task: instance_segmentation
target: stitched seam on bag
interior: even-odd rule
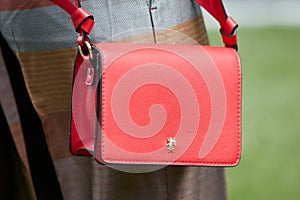
[[[107,159],[106,162],[109,161],[113,163],[124,164],[144,164],[164,164],[168,165],[179,164],[195,164],[212,165],[233,165],[237,163],[235,162],[218,162],[200,161],[202,162],[196,161],[174,161],[170,162],[170,160],[165,160],[167,161],[161,160],[162,161],[144,160],[124,160],[116,159],[118,160],[111,159]],[[125,162],[127,163],[124,163]]]
[[[100,137],[101,141],[101,145],[100,150],[102,152],[102,156],[100,152],[100,155],[102,160],[104,159],[105,155],[105,143],[103,138],[105,131],[105,117],[106,119],[105,112],[106,114],[105,105],[105,87],[106,79],[105,74],[106,64],[105,60],[106,62],[105,56],[101,49],[102,48],[99,48],[100,50],[102,62],[102,71],[101,69],[102,75],[101,73],[102,79],[102,113],[102,117],[101,121],[102,127],[99,127],[102,129]]]
[[[75,121],[73,117],[73,101],[75,102],[78,100],[75,98],[73,98],[73,89],[75,81],[78,75],[78,70],[75,76],[75,74],[77,63],[78,65],[77,54],[76,56],[74,66],[72,85],[71,94],[72,95],[71,97],[72,99],[70,107],[71,109],[70,113],[71,115],[71,128],[70,132],[71,142],[70,146],[71,148],[71,153],[77,155],[79,153],[78,146],[78,142],[75,142],[78,140],[76,140],[73,132],[76,131],[76,135],[78,135],[78,133],[75,125]],[[80,63],[79,65],[80,67],[82,63]],[[75,103],[75,105],[79,105],[77,104]]]
[[[237,120],[238,126],[238,133],[237,138],[238,144],[238,150],[236,159],[236,163],[238,163],[240,159],[241,153],[241,108],[242,88],[242,78],[241,65],[240,58],[237,52],[235,52],[235,59],[237,63],[238,69],[237,68],[238,72],[237,71],[238,75],[238,102],[237,106],[238,112]]]

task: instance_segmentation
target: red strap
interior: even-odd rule
[[[223,41],[226,46],[236,48],[237,46],[237,42],[236,29],[238,25],[232,18],[227,16],[222,0],[196,0],[196,2],[211,14],[219,23],[221,28],[220,30],[222,37]]]
[[[78,7],[78,3],[74,4],[69,0],[49,0],[51,1],[62,8],[71,15],[71,17],[74,27],[77,32],[84,32],[88,34],[90,33],[94,25],[94,19],[92,15],[88,12],[82,8]]]
[[[76,8],[76,10],[71,14],[71,18],[75,29],[78,33],[79,32],[83,31],[88,34],[90,33],[94,25],[94,19],[92,15],[84,9],[82,8]]]
[[[226,46],[236,48],[237,44],[236,29],[238,25],[232,18],[227,16],[225,9],[223,5],[222,0],[196,0],[196,2],[210,13],[219,23],[221,27],[220,32],[221,32],[223,41]],[[76,31],[81,33],[83,32],[89,34],[93,28],[94,22],[93,16],[87,11],[80,7],[78,0],[75,0],[76,5],[69,0],[50,0],[62,8],[71,15],[72,21],[74,25]]]

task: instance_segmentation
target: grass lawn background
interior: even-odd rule
[[[246,28],[238,30],[239,48],[239,53],[241,58],[243,75],[242,138],[242,157],[240,165],[237,167],[227,169],[228,194],[229,200],[252,200],[265,199],[280,200],[284,199],[289,200],[293,200],[300,199],[300,159],[299,155],[300,151],[300,28],[292,28],[271,27],[267,28]],[[209,34],[212,45],[218,45],[222,44],[218,33],[209,31]]]

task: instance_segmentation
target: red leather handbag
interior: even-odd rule
[[[71,15],[75,28],[80,34],[79,41],[79,52],[76,57],[73,80],[70,128],[70,144],[71,152],[76,155],[94,155],[97,161],[104,164],[186,165],[201,166],[234,166],[239,163],[241,147],[241,69],[239,57],[236,51],[237,47],[236,32],[237,24],[233,19],[227,16],[221,0],[197,0],[197,2],[218,20],[221,26],[221,34],[226,47],[218,47],[195,45],[142,44],[122,43],[108,43],[90,44],[86,35],[89,34],[94,24],[93,17],[88,12],[67,0],[51,0],[66,10]]]

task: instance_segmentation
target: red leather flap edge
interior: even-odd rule
[[[162,164],[220,166],[235,166],[240,160],[241,108],[241,73],[239,57],[235,50],[229,48],[192,45],[160,45],[120,44],[96,44],[101,53],[104,72],[102,77],[103,91],[103,99],[102,134],[96,146],[97,160],[103,163]],[[114,109],[114,105],[127,105],[125,111],[129,109],[130,116],[139,124],[149,128],[151,124],[148,117],[142,117],[145,108],[146,115],[151,107],[134,109],[134,105],[127,102],[136,102],[140,97],[146,103],[151,95],[157,96],[149,99],[149,105],[158,99],[158,104],[165,105],[166,111],[178,110],[172,114],[158,112],[158,119],[166,121],[161,128],[169,128],[166,132],[162,130],[153,135],[145,129],[132,135],[122,131],[124,125],[116,123],[117,110],[123,108]],[[177,145],[174,152],[170,153],[166,148],[166,140],[169,136],[177,139]],[[132,92],[124,92],[118,96],[118,86],[124,89],[132,87],[137,88]],[[181,122],[188,124],[187,129],[182,126],[174,116],[181,116],[179,121],[188,116],[188,120]],[[129,77],[130,73],[143,74],[138,78],[133,76],[132,83]],[[180,93],[196,98],[179,98]],[[185,86],[191,87],[193,91],[189,94],[183,93],[188,90]],[[175,82],[167,77],[174,76],[179,79]],[[198,105],[198,108],[190,109],[189,104]],[[134,86],[134,84],[144,83],[145,86]],[[125,122],[125,129],[132,127]],[[162,103],[161,99],[167,100],[167,104]],[[160,88],[165,92],[159,93]],[[126,80],[123,85],[121,79]],[[167,116],[172,116],[170,121]],[[169,74],[164,76],[164,72]],[[143,95],[138,98],[138,94]],[[176,97],[174,101],[170,100]],[[139,133],[143,135],[134,135]]]

